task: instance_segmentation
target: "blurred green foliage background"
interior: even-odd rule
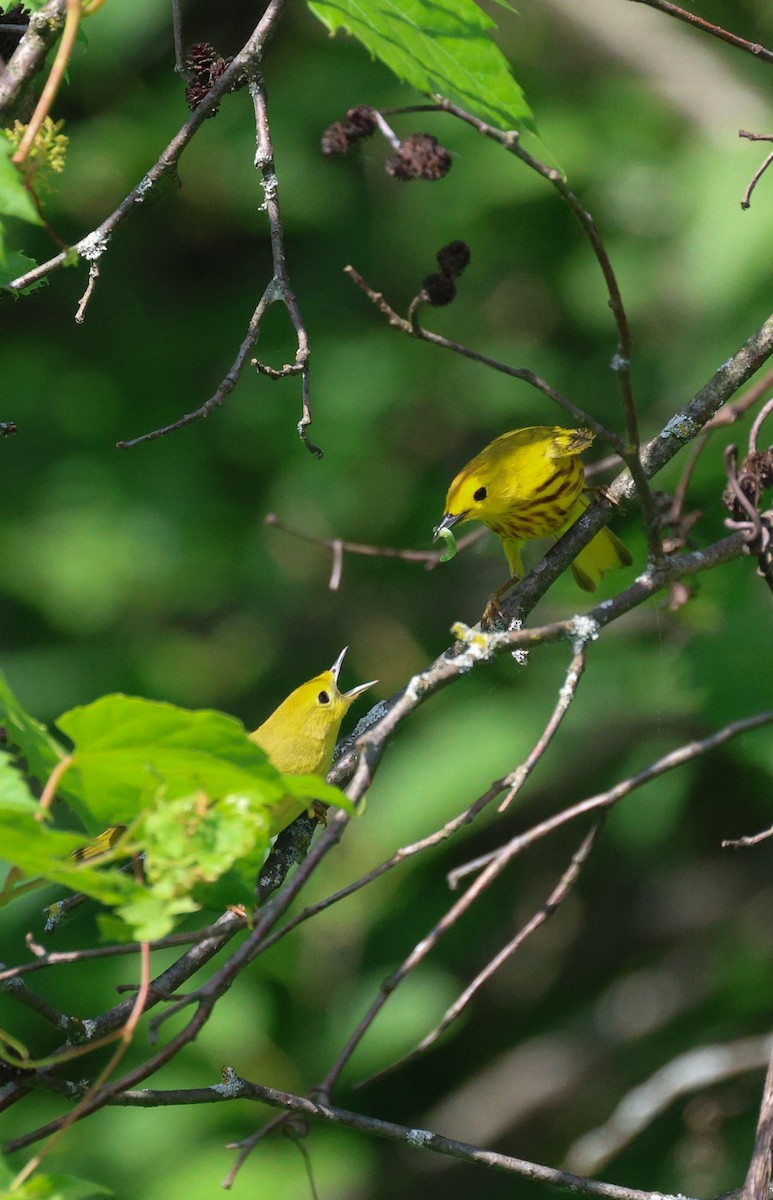
[[[427,129],[454,152],[453,169],[443,182],[402,184],[384,174],[385,144],[372,139],[349,159],[324,159],[319,134],[351,106],[412,104],[417,99],[351,41],[332,39],[299,4],[285,15],[264,61],[290,272],[311,337],[316,462],[298,440],[299,384],[245,374],[235,393],[206,421],[125,453],[114,444],[171,421],[212,394],[231,363],[271,268],[247,93],[230,96],[181,159],[180,184],[147,201],[115,234],[83,327],[72,320],[86,281],[83,267],[59,273],[31,297],[3,303],[1,412],[20,432],[1,444],[0,661],[23,703],[43,720],[113,690],[233,712],[253,728],[297,683],[329,665],[346,643],[345,687],[375,676],[387,697],[447,645],[453,620],[475,621],[506,567],[492,539],[434,572],[400,561],[347,557],[341,590],[328,591],[329,553],[264,525],[268,511],[312,535],[426,549],[452,474],[492,437],[510,428],[565,419],[527,386],[393,332],[341,271],[350,262],[403,312],[446,241],[463,237],[473,254],[453,306],[429,313],[426,324],[485,353],[534,370],[605,422],[623,427],[612,360],[616,339],[599,272],[574,220],[547,184],[473,131],[436,114],[393,118],[400,134]],[[392,999],[360,1048],[336,1099],[342,1105],[559,1166],[574,1140],[607,1119],[620,1097],[683,1051],[769,1030],[772,932],[769,847],[732,855],[719,842],[769,824],[773,750],[764,729],[636,793],[613,813],[577,888],[559,912],[485,988],[450,1035],[420,1062],[357,1094],[347,1086],[411,1048],[472,976],[546,899],[585,831],[571,827],[520,860]],[[535,112],[542,142],[531,147],[563,168],[606,239],[635,331],[634,383],[645,437],[655,432],[769,314],[773,179],[764,178],[747,213],[738,202],[762,153],[736,131],[769,127],[770,83],[763,64],[634,3],[521,0],[518,16],[496,7],[501,41]],[[674,614],[655,601],[608,630],[590,650],[588,670],[558,742],[515,807],[392,873],[273,948],[223,1000],[203,1036],[151,1086],[213,1084],[225,1062],[255,1081],[301,1093],[321,1078],[382,981],[449,905],[445,871],[540,818],[613,783],[683,741],[770,705],[769,598],[747,559],[699,578],[692,603]],[[317,899],[447,820],[525,756],[547,720],[569,659],[554,646],[477,671],[419,711],[389,747],[367,807],[303,898]],[[72,138],[67,169],[46,210],[61,239],[72,243],[103,219],[142,175],[185,118],[166,0],[113,0],[88,21],[55,112]],[[266,1114],[241,1102],[212,1109],[103,1112],[71,1131],[56,1153],[57,1166],[138,1200],[214,1197],[232,1159],[224,1144],[249,1134]],[[751,1149],[762,1071],[680,1098],[602,1172],[629,1185],[701,1195],[740,1185]],[[316,1126],[308,1144],[321,1197],[364,1198],[544,1195],[544,1188]],[[106,1008],[137,968],[126,960],[36,976],[35,987],[82,1017]],[[262,1144],[238,1176],[233,1193],[307,1197],[309,1187],[298,1151],[282,1137]],[[184,3],[186,43],[207,39],[226,55],[243,45],[261,5]],[[723,535],[721,444],[745,439],[749,421],[712,441],[690,491],[698,545]],[[769,46],[773,15],[763,0],[713,0],[700,13]],[[293,359],[292,329],[277,304],[267,320],[256,352],[274,366]],[[3,958],[19,962],[27,929],[40,933],[39,900],[3,916]],[[58,1038],[2,997],[2,1023],[42,1052]],[[567,574],[535,612],[539,622],[589,607]],[[7,1137],[60,1112],[59,1102],[36,1094],[6,1116]],[[629,581],[645,566],[645,541],[634,510],[614,523],[636,555]],[[57,936],[62,947],[94,942],[94,920],[86,914]],[[41,259],[54,252],[42,232],[20,228],[21,248]],[[655,482],[673,488],[681,460]]]

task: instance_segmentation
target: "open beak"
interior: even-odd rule
[[[437,541],[443,531],[451,529],[465,518],[468,515],[469,509],[460,513],[454,514],[446,513],[443,517],[438,525],[433,532],[433,542]]]
[[[377,679],[358,686],[342,694],[349,700],[353,700],[362,693],[379,681]],[[344,647],[331,668],[331,672],[336,686],[338,686],[338,677],[343,661],[349,647]]]
[[[338,677],[343,661],[348,650],[348,646],[345,646],[330,669],[333,676],[334,681],[338,686]]]
[[[345,698],[351,701],[375,684],[379,682],[378,680],[373,680],[361,685],[359,685],[343,694]]]

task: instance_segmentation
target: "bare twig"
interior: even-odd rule
[[[288,1113],[282,1112],[246,1138],[234,1143],[228,1143],[227,1149],[239,1149],[240,1153],[223,1181],[222,1186],[225,1190],[230,1190],[240,1169],[255,1147],[269,1135],[285,1125],[288,1120]]]
[[[750,207],[752,194],[761,178],[773,162],[773,150],[767,156],[754,173],[745,191],[740,203],[743,210],[748,210]],[[756,134],[745,130],[739,130],[739,136],[751,141],[773,141],[773,135]]]
[[[122,440],[116,444],[118,449],[127,450],[141,444],[155,440],[208,416],[221,405],[237,384],[259,335],[263,317],[270,306],[277,298],[273,279],[267,286],[250,320],[247,331],[233,364],[216,390],[203,404],[174,421],[157,429],[130,439]]]
[[[257,135],[255,166],[260,171],[264,198],[262,206],[268,218],[272,255],[273,274],[254,312],[234,363],[213,395],[200,406],[167,425],[137,437],[119,442],[118,449],[129,449],[145,442],[155,440],[207,416],[224,401],[237,384],[258,338],[265,313],[274,302],[281,301],[288,313],[296,333],[297,347],[294,363],[270,374],[273,379],[300,373],[302,378],[302,415],[297,427],[300,438],[315,457],[320,458],[323,452],[308,438],[307,430],[311,422],[309,394],[309,352],[308,337],[296,298],[290,284],[285,261],[284,241],[279,200],[279,186],[275,168],[263,79],[252,67],[254,77],[250,84],[250,93],[253,101]],[[278,14],[283,0],[273,0]]]
[[[175,69],[180,76],[184,76],[184,46],[182,28],[182,0],[172,0],[172,15],[173,37],[175,56]]]
[[[674,493],[671,505],[661,518],[662,526],[673,526],[678,532],[684,528],[684,520],[683,516],[689,487],[698,462],[713,432],[736,423],[773,385],[773,370],[769,370],[737,399],[733,401],[726,402],[706,424],[701,432],[696,438],[686,464]],[[756,434],[753,448],[750,435],[750,452],[756,448]],[[762,421],[758,415],[752,430]]]
[[[584,1174],[602,1171],[610,1160],[622,1151],[680,1097],[710,1088],[723,1081],[761,1068],[768,1062],[773,1046],[773,1038],[769,1035],[722,1044],[701,1046],[679,1055],[657,1071],[647,1080],[627,1093],[604,1124],[580,1137],[568,1150],[565,1161],[568,1169]]]
[[[271,512],[264,517],[265,524],[309,543],[325,547],[332,552],[333,560],[329,589],[336,591],[340,584],[342,571],[342,555],[348,553],[369,557],[396,558],[404,561],[424,563],[427,570],[434,568],[440,563],[443,550],[429,550],[423,551],[350,542],[339,538],[326,538],[310,534],[286,523]],[[469,533],[457,541],[457,553],[482,540],[488,533],[488,529],[480,528]]]
[[[4,971],[0,978],[2,988],[6,993],[31,1010],[35,1012],[61,1033],[65,1031],[70,1032],[77,1030],[81,1023],[58,1009],[43,997],[26,986],[21,979],[17,978],[11,973]]]
[[[693,26],[764,61],[773,63],[773,52],[759,43],[753,43],[678,6],[668,0],[630,0],[632,2],[645,4]]]
[[[354,1086],[361,1087],[374,1082],[411,1062],[431,1047],[463,1012],[478,991],[542,924],[550,918],[571,890],[591,852],[603,822],[599,820],[583,840],[557,884],[544,904],[517,933],[486,965],[447,1009],[438,1023],[418,1044],[414,1049],[386,1068],[372,1075]]]
[[[87,286],[80,300],[76,311],[75,318],[76,323],[81,324],[85,321],[85,313],[94,291],[98,279],[100,274],[100,269],[97,261],[91,261],[89,269]]]
[[[759,844],[764,841],[773,836],[773,827],[754,835],[750,835],[735,839],[724,839],[721,843],[722,848],[744,848]]]
[[[764,422],[773,412],[773,398],[770,398],[763,406],[755,418],[750,430],[748,442],[748,450],[749,456],[758,452],[758,440],[761,428]]]
[[[528,368],[517,368],[496,360],[401,317],[391,306],[382,294],[371,287],[353,266],[347,265],[344,271],[388,320],[390,325],[415,338],[454,352],[499,372],[527,383],[549,398],[579,423],[592,429],[595,434],[603,438],[622,456],[626,446],[616,434],[555,389]]]

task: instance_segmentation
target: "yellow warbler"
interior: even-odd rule
[[[371,681],[343,693],[338,689],[338,677],[347,648],[343,649],[332,667],[295,689],[249,737],[268,754],[273,765],[284,774],[313,774],[324,776],[330,768],[333,752],[343,718],[354,700],[377,681]],[[306,809],[303,800],[287,796],[272,808],[272,835],[280,832]]]
[[[493,441],[458,473],[448,491],[444,515],[435,531],[434,540],[458,524],[468,520],[479,519],[500,537],[514,581],[523,575],[521,552],[523,542],[550,534],[557,538],[585,511],[589,501],[583,493],[585,477],[579,454],[593,442],[594,434],[586,429],[567,429],[555,426],[534,426],[508,432]],[[575,580],[585,591],[593,591],[607,569],[631,564],[632,559],[627,547],[607,528],[603,528],[579,553],[570,566]]]
[[[296,688],[249,737],[267,753],[273,765],[284,774],[313,774],[324,776],[330,767],[333,752],[343,718],[354,700],[377,681],[371,681],[342,694],[338,687],[338,677],[347,648],[343,649],[331,668]],[[72,856],[80,861],[97,858],[113,847],[125,829],[125,825],[107,828],[92,842],[76,850]],[[308,807],[302,799],[285,796],[272,807],[272,836],[280,832]]]

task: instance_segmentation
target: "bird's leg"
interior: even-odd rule
[[[481,618],[482,626],[489,627],[499,623],[506,624],[506,618],[499,601],[520,579],[519,575],[515,574],[509,578],[505,584],[489,596]]]
[[[620,509],[620,501],[614,498],[610,493],[607,485],[600,485],[583,489],[585,494],[591,500],[602,498],[607,501],[617,509]]]
[[[327,815],[328,805],[323,802],[318,800],[313,800],[306,813],[311,817],[316,818],[323,826],[327,826]]]

